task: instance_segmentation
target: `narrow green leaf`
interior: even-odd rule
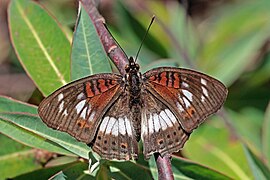
[[[139,164],[129,161],[124,162],[116,161],[107,161],[106,164],[119,170],[120,171],[114,171],[114,173],[112,173],[112,177],[115,178],[121,176],[125,178],[123,179],[152,179],[152,177],[148,167],[142,166],[144,165]],[[138,173],[139,172],[141,173]]]
[[[0,118],[6,120],[15,124],[23,128],[47,139],[54,142],[68,150],[81,157],[88,159],[88,152],[90,151],[90,147],[83,143],[79,142],[74,138],[66,133],[58,131],[52,129],[47,127],[41,120],[39,117],[28,114],[14,113],[0,113]]]
[[[253,175],[256,180],[263,180],[270,179],[270,171],[256,156],[249,148],[244,145],[243,144],[243,148],[246,155],[247,159],[252,171]]]
[[[207,180],[207,179],[211,180],[216,179],[220,180],[225,179],[232,179],[218,172],[217,171],[201,165],[199,164],[186,159],[175,157],[173,157],[172,162],[172,166],[180,172],[186,176],[193,179],[202,179]],[[177,176],[177,174],[174,175]]]
[[[0,94],[0,112],[27,112],[33,114],[37,114],[37,107],[33,105],[29,104],[13,99],[9,97],[1,96]]]
[[[58,145],[53,142],[46,139],[33,133],[10,122],[0,119],[0,132],[5,135],[21,143],[31,147],[47,150],[48,151],[57,153],[65,155],[75,155],[69,151]]]
[[[15,176],[32,171],[36,169],[41,168],[40,164],[36,162],[34,150],[15,142],[9,138],[6,137],[2,135],[0,135],[0,145],[1,149],[0,156],[0,179],[7,179],[12,178]]]
[[[265,114],[264,122],[262,128],[262,149],[265,156],[267,160],[268,165],[270,168],[270,103],[269,103],[267,108]]]
[[[55,180],[72,179],[88,179],[92,180],[96,179],[91,175],[84,173],[88,171],[88,167],[86,163],[80,163],[82,162],[75,164],[62,170],[54,176],[49,179]]]
[[[252,174],[249,167],[243,150],[242,145],[237,139],[233,138],[229,131],[224,124],[219,118],[213,118],[210,120],[208,120],[206,125],[201,126],[192,133],[189,140],[185,145],[183,149],[183,153],[191,160],[205,165],[222,173],[229,176],[234,179],[248,179]]]
[[[94,74],[105,72],[112,72],[111,67],[107,57],[107,54],[105,53],[96,30],[90,18],[84,8],[82,7],[80,10],[77,22],[76,30],[74,34],[73,41],[71,59],[71,76],[72,80],[74,80]]]
[[[52,179],[61,179],[59,178],[62,174],[64,176],[61,176],[67,178],[67,174],[71,175],[70,173],[66,173],[67,171],[71,171],[73,168],[74,172],[75,170],[79,170],[80,171],[79,174],[82,175],[86,175],[81,172],[86,169],[86,164],[81,162],[77,162],[79,161],[71,163],[70,163],[58,166],[48,167],[47,167],[34,171],[18,176],[12,179],[16,180],[35,179],[49,179],[53,177],[55,177]],[[70,177],[74,177],[75,178],[74,176],[70,176]],[[81,168],[78,168],[79,167]]]
[[[46,139],[35,134],[7,121],[3,120],[0,119],[0,132],[13,139],[19,142],[28,146],[46,150],[57,153],[62,154],[69,155],[73,155],[73,154],[62,147]],[[0,112],[26,112],[30,113],[37,114],[37,110],[36,106],[35,106],[15,100],[11,98],[0,96]]]
[[[12,0],[8,12],[11,40],[17,55],[27,73],[34,81],[43,94],[47,95],[56,89],[64,85],[70,81],[70,63],[69,59],[70,55],[70,44],[67,38],[59,26],[59,25],[52,17],[47,14],[47,12],[35,3],[28,0]]]
[[[243,2],[239,2],[231,5],[225,8],[218,14],[214,16],[214,21],[208,23],[203,33],[204,43],[198,58],[200,67],[205,71],[214,76],[217,77],[227,84],[232,84],[254,59],[256,54],[269,37],[270,24],[269,22],[270,16],[269,9],[270,3],[266,1],[247,1]]]
[[[193,67],[195,65],[195,61],[199,45],[197,34],[195,33],[194,28],[192,25],[192,21],[186,13],[187,13],[185,9],[179,3],[175,2],[170,2],[172,3],[168,3],[168,9],[169,17],[164,21],[168,21],[168,30],[171,34],[167,33],[167,38],[170,39],[171,43],[169,51],[170,51],[171,58],[179,62],[180,67],[184,67],[189,68]]]

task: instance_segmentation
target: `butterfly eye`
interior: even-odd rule
[[[135,65],[137,70],[141,69],[139,68],[141,67],[137,64]]]
[[[128,65],[126,65],[125,70],[127,74],[130,70],[130,66]]]

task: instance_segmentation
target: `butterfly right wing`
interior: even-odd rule
[[[89,143],[94,139],[97,129],[101,122],[103,116],[107,110],[123,91],[122,80],[122,76],[115,74],[104,73],[87,77],[76,81],[69,84],[57,90],[49,96],[42,101],[39,106],[38,111],[39,115],[43,121],[50,127],[58,130],[63,131],[68,133],[80,141],[87,143]]]

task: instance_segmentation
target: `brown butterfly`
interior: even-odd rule
[[[118,74],[106,73],[93,75],[73,82],[57,90],[48,97],[43,100],[39,106],[38,111],[41,118],[48,126],[58,130],[66,132],[73,136],[78,140],[91,145],[94,151],[106,159],[136,159],[138,155],[138,141],[142,138],[145,159],[149,159],[153,153],[158,152],[163,156],[168,153],[172,153],[180,150],[188,139],[191,132],[196,128],[209,116],[221,108],[227,96],[227,88],[219,81],[207,75],[192,70],[169,67],[161,67],[150,70],[143,74],[139,73],[139,65],[134,62],[133,58],[129,58],[129,63],[126,67],[126,74],[122,76]]]

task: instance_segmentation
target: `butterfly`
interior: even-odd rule
[[[187,69],[168,67],[161,67],[153,69],[141,74],[139,70],[139,66],[131,56],[128,64],[125,69],[126,73],[124,76],[112,73],[103,73],[89,76],[70,83],[54,92],[39,104],[38,112],[42,120],[50,127],[68,133],[79,141],[89,144],[95,152],[99,154],[102,158],[109,159],[129,160],[138,158],[138,143],[141,139],[143,143],[143,152],[145,159],[149,159],[152,154],[157,152],[163,155],[179,151],[188,139],[192,131],[196,128],[208,117],[219,110],[225,101],[228,92],[226,87],[219,81],[209,76],[202,73]]]

